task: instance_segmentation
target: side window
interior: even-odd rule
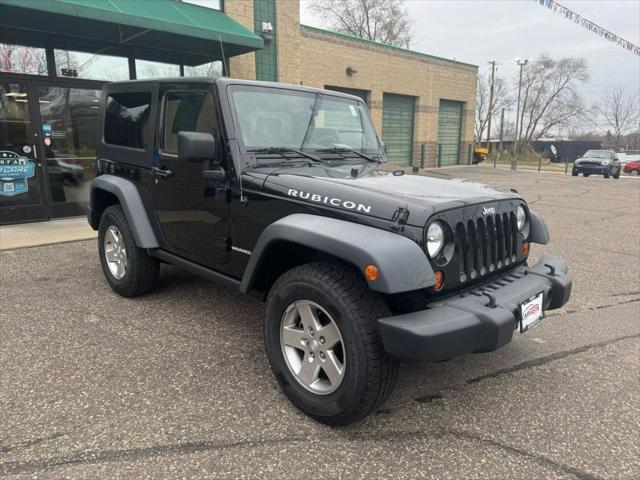
[[[170,92],[165,95],[163,126],[163,136],[162,147],[165,152],[172,153],[177,153],[177,136],[179,132],[186,131],[210,133],[216,137],[217,129],[217,121],[214,102],[210,92]]]
[[[108,97],[105,116],[104,138],[106,143],[115,145],[141,149],[146,149],[152,138],[151,126],[149,120],[151,100],[151,94],[147,92],[128,92],[126,93],[113,93]]]

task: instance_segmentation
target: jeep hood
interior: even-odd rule
[[[409,210],[408,224],[422,227],[431,215],[441,211],[476,204],[519,198],[516,194],[495,189],[479,183],[457,178],[447,179],[416,175],[395,175],[390,172],[375,170],[367,174],[354,178],[330,178],[331,170],[320,167],[309,168],[284,168],[272,172],[265,180],[263,188],[265,192],[285,197],[290,199],[371,216],[383,219],[392,220],[398,208],[404,208]],[[316,170],[322,171],[322,175],[316,175]]]

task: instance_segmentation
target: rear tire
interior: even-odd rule
[[[589,177],[591,175],[588,173],[583,173],[584,178],[585,177]]]
[[[377,320],[389,314],[389,309],[381,296],[368,288],[359,272],[348,266],[337,263],[311,263],[294,268],[283,274],[272,287],[267,299],[264,331],[267,354],[274,374],[285,394],[301,411],[318,421],[332,426],[345,425],[361,420],[388,398],[397,380],[398,364],[387,356],[378,333]],[[325,340],[320,333],[333,324],[337,329],[340,342]],[[309,334],[306,325],[316,325],[315,333]],[[311,374],[306,374],[303,369],[313,369]],[[330,350],[325,348],[330,344],[336,345]],[[293,341],[289,340],[289,334],[294,334]]]
[[[630,175],[632,175],[636,176],[640,174],[640,171],[637,169],[633,169],[629,171]]]
[[[620,177],[620,171],[616,172],[618,173],[615,173],[612,175],[613,179],[619,179]]]
[[[99,254],[104,275],[111,288],[120,295],[126,297],[134,297],[151,291],[158,284],[160,264],[159,260],[148,255],[144,249],[137,247],[130,227],[126,217],[120,205],[114,205],[107,208],[101,217],[98,235]]]

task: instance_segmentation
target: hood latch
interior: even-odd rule
[[[404,226],[407,222],[410,213],[407,207],[398,207],[395,211],[393,215],[392,219],[394,223],[391,227],[392,230],[400,231],[404,231]]]

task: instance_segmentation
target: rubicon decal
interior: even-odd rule
[[[339,198],[325,196],[297,190],[293,189],[289,189],[287,194],[291,197],[305,200],[309,200],[316,203],[321,204],[346,208],[344,209],[354,210],[359,212],[370,213],[372,207],[370,205],[366,205],[347,200],[343,200]]]

